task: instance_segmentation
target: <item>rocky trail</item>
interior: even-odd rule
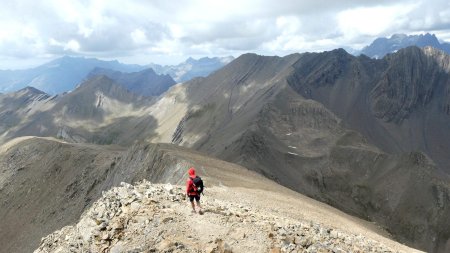
[[[78,224],[65,227],[43,238],[39,247],[34,253],[55,252],[263,252],[419,252],[384,237],[363,226],[348,221],[341,227],[337,218],[326,214],[327,210],[309,215],[310,203],[303,201],[304,206],[300,206],[287,195],[285,201],[279,201],[281,196],[259,189],[250,189],[222,186],[207,188],[202,200],[204,214],[192,213],[182,187],[169,184],[153,184],[145,180],[133,185],[124,183],[103,193],[101,198],[83,213]]]

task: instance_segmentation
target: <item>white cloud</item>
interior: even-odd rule
[[[64,45],[64,49],[66,50],[70,50],[74,52],[78,52],[80,50],[80,46],[79,42],[73,39],[71,40],[70,40]]]
[[[217,55],[237,55],[247,52],[283,55],[294,52],[329,50],[344,46],[360,47],[369,43],[378,36],[388,36],[394,33],[434,32],[444,40],[450,40],[450,6],[447,0],[402,0],[398,1],[382,0],[352,0],[340,1],[318,0],[314,1],[302,0],[295,1],[247,0],[186,0],[172,1],[158,0],[152,1],[130,0],[125,1],[113,0],[45,0],[41,1],[25,0],[17,0],[4,2],[0,11],[0,54],[9,61],[0,61],[0,69],[6,68],[12,59],[21,60],[33,58],[47,59],[65,54],[80,54],[93,57],[126,59],[130,62],[134,58],[149,62],[167,58],[166,62],[179,57]]]
[[[134,43],[139,44],[144,44],[148,43],[148,41],[144,31],[141,29],[136,29],[132,32],[131,33],[131,37]]]
[[[346,37],[350,39],[360,36],[376,36],[384,33],[388,31],[394,31],[408,21],[406,17],[413,9],[417,7],[416,4],[400,4],[402,5],[385,6],[379,6],[367,8],[359,8],[351,9],[340,12],[337,16],[337,24],[341,33]]]

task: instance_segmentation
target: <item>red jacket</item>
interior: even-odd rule
[[[194,187],[193,180],[190,176],[189,178],[186,182],[186,194],[190,196],[195,196],[199,194],[197,193],[199,192],[195,191]]]

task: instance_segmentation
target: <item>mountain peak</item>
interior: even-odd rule
[[[407,35],[402,33],[397,33],[392,35],[391,34],[391,39],[402,39],[407,37]]]
[[[159,75],[152,69],[154,68],[147,68],[139,72],[151,75]]]
[[[188,63],[192,63],[198,61],[196,60],[192,57],[189,57],[188,60],[187,58],[185,62]]]
[[[236,61],[248,60],[260,58],[265,57],[260,55],[259,55],[255,53],[247,53],[243,54],[236,58]]]
[[[99,90],[104,91],[108,91],[114,86],[119,86],[121,85],[115,83],[113,79],[104,74],[100,74],[100,75],[93,76],[93,77],[80,84],[80,85],[75,91],[79,90],[77,91],[85,90],[83,91],[89,90],[89,92]]]
[[[336,48],[338,49],[335,49],[331,51],[330,52],[337,55],[346,56],[350,56],[350,55],[345,49],[341,48]]]
[[[19,90],[18,93],[24,93],[37,95],[46,94],[46,93],[42,91],[31,86],[28,86],[24,88]]]
[[[88,79],[94,77],[103,75],[113,80],[118,84],[119,84],[133,93],[145,96],[158,96],[165,92],[169,88],[176,83],[169,75],[160,75],[155,72],[152,68],[147,68],[138,72],[126,73],[115,71],[110,69],[96,68],[88,75]]]

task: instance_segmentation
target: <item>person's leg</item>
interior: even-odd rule
[[[202,211],[202,208],[200,202],[200,196],[196,196],[195,198],[197,205],[198,206],[200,211]]]
[[[191,205],[192,207],[192,212],[195,212],[194,197],[195,196],[189,196]]]

